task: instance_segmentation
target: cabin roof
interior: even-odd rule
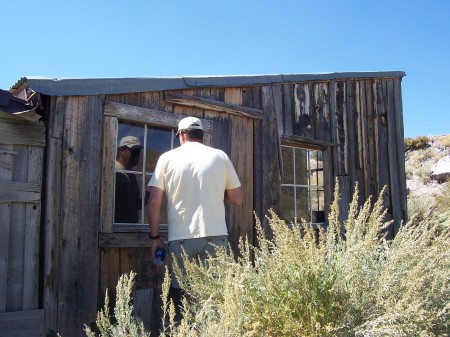
[[[288,83],[306,81],[321,81],[356,78],[356,79],[367,78],[377,78],[402,77],[406,75],[404,71],[385,71],[381,72],[345,72],[298,74],[258,75],[215,76],[161,77],[112,78],[67,78],[27,77],[23,78],[16,84],[16,88],[25,82],[33,91],[50,96],[68,96],[87,95],[110,94],[122,94],[136,92],[184,89],[203,87],[235,87],[282,83]]]

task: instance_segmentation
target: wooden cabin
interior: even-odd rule
[[[12,112],[12,97],[0,101],[0,248],[1,252],[0,311],[0,336],[84,336],[83,326],[93,324],[107,288],[113,293],[119,276],[132,270],[137,272],[135,298],[136,312],[152,330],[159,320],[154,294],[161,279],[151,266],[145,198],[146,186],[160,154],[178,145],[175,135],[178,121],[186,116],[196,116],[202,120],[206,131],[204,143],[226,151],[234,164],[243,186],[244,202],[240,207],[227,207],[226,215],[230,241],[234,248],[242,235],[254,240],[254,211],[261,220],[271,208],[289,224],[303,218],[313,226],[325,226],[336,179],[340,185],[343,220],[357,182],[361,204],[370,196],[377,197],[385,185],[384,204],[394,221],[388,235],[394,235],[406,215],[406,191],[401,83],[404,73],[395,71],[288,75],[155,78],[95,79],[66,79],[22,78],[9,92],[20,100],[25,110]],[[116,220],[115,180],[118,173],[131,174],[138,180],[142,199],[137,221]],[[138,166],[123,173],[114,166],[119,139],[127,134],[138,137],[143,148]]]

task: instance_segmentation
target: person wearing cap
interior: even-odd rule
[[[202,122],[196,117],[186,117],[179,122],[177,135],[180,139],[181,146],[162,154],[158,160],[154,173],[148,185],[150,189],[150,197],[148,205],[150,228],[150,237],[152,241],[151,252],[153,257],[157,249],[165,246],[159,235],[159,228],[161,205],[164,193],[167,197],[169,260],[169,266],[171,270],[171,287],[170,292],[177,308],[180,304],[182,292],[172,270],[173,256],[177,257],[177,261],[183,271],[183,264],[180,258],[183,247],[190,259],[206,259],[210,253],[213,257],[215,250],[215,246],[228,248],[227,229],[225,218],[225,204],[240,205],[243,198],[240,182],[232,163],[225,152],[202,144],[203,138],[203,131]]]
[[[141,145],[139,139],[133,136],[125,136],[120,140],[115,163],[116,175],[115,202],[115,211],[114,222],[119,223],[137,223],[139,220],[139,212],[141,208],[141,193],[135,175],[131,173],[121,172],[122,171],[131,170],[136,166],[139,161],[141,149]]]

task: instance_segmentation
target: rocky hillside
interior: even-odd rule
[[[448,182],[448,177],[450,177],[450,135],[445,135],[441,136],[419,137],[413,139],[405,139],[405,164],[408,194],[408,212],[410,215],[417,211],[429,209],[435,204],[436,197],[442,194],[447,187]]]

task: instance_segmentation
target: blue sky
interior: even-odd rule
[[[402,81],[405,137],[438,135],[450,133],[450,1],[446,0],[372,0],[323,0],[305,1],[261,0],[187,1],[154,0],[106,1],[93,0],[24,2],[2,0],[0,26],[3,42],[0,51],[0,89],[8,89],[23,76],[40,76],[60,78],[147,77],[214,75],[291,74],[358,71],[405,71],[407,76]]]

